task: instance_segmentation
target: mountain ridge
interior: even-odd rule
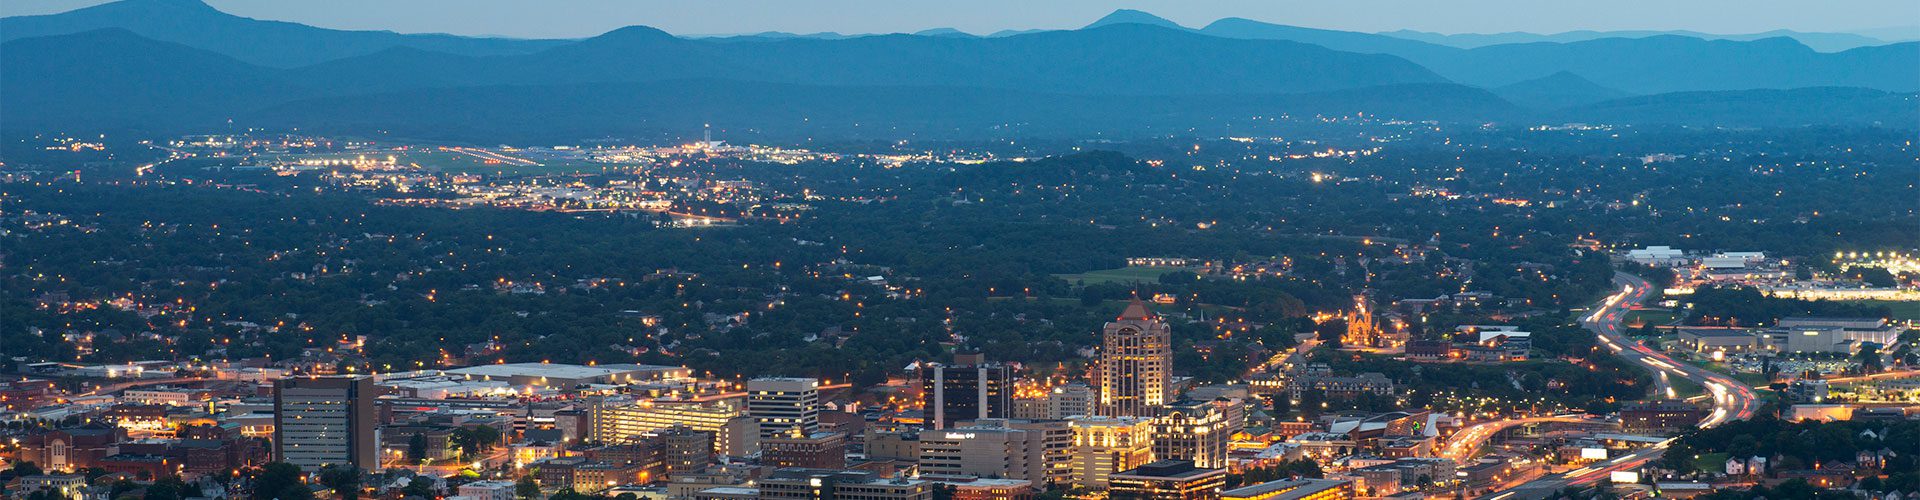
[[[950,108],[948,118],[908,99],[915,88],[930,92],[925,98],[958,106],[1026,107],[1051,114],[1006,114],[999,118],[1047,124],[1019,130],[1087,130],[1138,122],[1141,130],[1168,130],[1266,116],[1359,113],[1405,119],[1487,122],[1579,117],[1633,121],[1673,120],[1658,104],[1693,109],[1731,123],[1868,123],[1899,127],[1901,112],[1871,106],[1910,106],[1910,94],[1867,89],[1763,92],[1727,86],[1728,79],[1781,88],[1917,85],[1919,43],[1867,47],[1825,55],[1785,37],[1752,41],[1709,41],[1669,35],[1642,39],[1606,39],[1568,44],[1539,43],[1461,49],[1397,40],[1363,53],[1382,36],[1234,21],[1224,26],[1264,30],[1273,39],[1224,38],[1193,29],[1138,22],[992,37],[898,34],[835,38],[686,39],[648,26],[627,27],[522,53],[458,54],[412,43],[362,44],[349,55],[292,68],[249,61],[240,56],[113,27],[0,42],[8,78],[0,79],[7,128],[120,127],[195,130],[299,102],[365,103],[397,95],[435,103],[484,94],[527,103],[467,101],[482,106],[516,107],[552,116],[568,113],[551,98],[514,89],[592,92],[653,91],[682,93],[716,108],[739,111],[738,102],[762,102],[771,117],[785,104],[748,92],[753,89],[793,96],[819,116],[834,116],[834,102],[866,111],[859,119],[946,134],[967,127],[995,127],[987,110]],[[195,0],[126,0],[116,8],[183,8],[183,18],[226,16]],[[685,102],[588,93],[568,100],[588,106],[615,103],[686,106]],[[1429,67],[1391,53],[1396,46],[1431,50]],[[870,88],[889,96],[888,108],[861,102],[857,93]],[[394,127],[436,120],[436,116],[388,117]],[[665,82],[708,82],[731,93]],[[320,107],[307,109],[315,120],[337,115]],[[428,113],[460,114],[443,108],[412,108]],[[886,117],[885,109],[905,110],[898,120]],[[1691,53],[1663,52],[1672,47],[1699,48]],[[1095,120],[1097,124],[1068,124],[1067,118]],[[767,126],[791,130],[792,123],[768,122]],[[1843,111],[1874,119],[1833,115]]]
[[[228,14],[198,0],[121,0],[56,14],[0,18],[0,41],[83,32],[106,28],[122,28],[148,38],[221,53],[257,65],[273,67],[297,67],[402,46],[467,55],[491,55],[525,53],[565,43],[561,40],[536,40],[466,37],[442,34],[402,34],[389,31],[334,30],[281,21],[260,20]]]

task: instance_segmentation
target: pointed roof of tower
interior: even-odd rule
[[[1151,320],[1157,318],[1139,297],[1135,296],[1130,301],[1127,307],[1125,308],[1117,319],[1120,320]]]

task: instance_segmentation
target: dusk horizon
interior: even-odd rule
[[[1920,84],[1920,5],[1910,1],[1281,1],[559,0],[21,0],[0,5],[0,377],[0,498],[45,500],[1920,500]]]
[[[1229,17],[1314,28],[1370,32],[1415,31],[1445,34],[1529,33],[1546,35],[1583,31],[1688,31],[1720,35],[1739,35],[1780,31],[1851,33],[1895,41],[1920,39],[1920,7],[1895,0],[1848,0],[1855,8],[1838,10],[1831,5],[1780,1],[1772,8],[1730,0],[1688,2],[1677,9],[1668,2],[1577,4],[1499,0],[1453,3],[1377,0],[1362,2],[1326,2],[1305,9],[1264,2],[1135,2],[1117,5],[1093,1],[1073,1],[1046,8],[1015,2],[881,2],[858,0],[801,3],[740,0],[695,5],[666,2],[615,2],[608,0],[577,0],[559,5],[510,2],[335,2],[321,8],[309,2],[208,0],[209,5],[234,14],[265,20],[296,22],[335,29],[508,38],[586,38],[626,26],[650,26],[683,36],[731,36],[768,32],[864,34],[911,33],[934,29],[954,29],[977,35],[1008,31],[1076,29],[1117,9],[1140,10],[1195,28]],[[101,0],[27,0],[0,7],[0,16],[47,15],[110,2]],[[430,16],[456,7],[473,16]],[[1706,12],[1746,11],[1744,16],[1705,16]],[[857,15],[823,15],[848,10],[865,12]],[[1621,12],[1660,14],[1618,16]]]

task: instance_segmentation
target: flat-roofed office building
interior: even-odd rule
[[[992,418],[1008,418],[1012,404],[1010,383],[1011,371],[1006,365],[986,362],[985,357],[979,354],[955,354],[955,363],[948,365],[934,364],[924,371],[923,390],[925,394],[924,413],[931,429],[949,428],[962,421]]]
[[[1152,440],[1152,423],[1150,419],[1134,417],[1079,417],[1070,420],[1074,440],[1071,462],[1072,483],[1077,486],[1101,491],[1108,487],[1108,479],[1112,474],[1144,465],[1153,460]]]
[[[1226,480],[1227,469],[1197,468],[1191,461],[1179,460],[1162,460],[1114,474],[1109,478],[1111,497],[1150,500],[1212,500],[1219,499]]]
[[[747,381],[747,413],[757,425],[758,436],[761,440],[784,435],[810,436],[819,430],[819,381],[811,378],[760,378]]]
[[[274,393],[275,425],[273,444],[275,460],[293,464],[308,472],[316,472],[328,465],[357,467],[368,472],[380,469],[375,429],[377,420],[373,403],[379,392],[372,378],[363,376],[339,376],[335,377],[297,377],[276,380]]]
[[[921,433],[918,466],[922,474],[932,476],[969,476],[983,478],[1013,478],[1025,480],[1035,487],[1043,487],[1049,484],[1064,484],[1070,480],[1073,432],[1069,423],[1062,421],[1030,421],[989,419],[946,430],[930,430]]]

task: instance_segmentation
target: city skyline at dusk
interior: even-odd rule
[[[0,498],[37,500],[1920,500],[1920,19],[1911,1],[1179,1],[589,0],[114,0],[21,0],[0,8]]]

